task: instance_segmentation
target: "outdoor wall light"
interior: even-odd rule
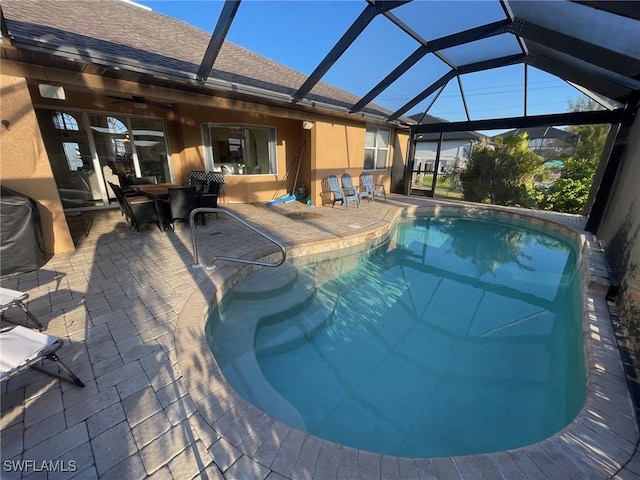
[[[46,84],[39,84],[38,86],[41,97],[46,98],[61,100],[65,100],[66,98],[65,92],[62,86]]]
[[[303,121],[303,125],[302,123],[303,129],[308,130],[312,129],[314,125],[314,122],[308,121]]]

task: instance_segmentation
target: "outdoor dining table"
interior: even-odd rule
[[[160,183],[156,184],[145,184],[131,185],[130,188],[140,194],[146,196],[154,201],[154,204],[159,221],[159,227],[161,231],[165,232],[165,218],[164,211],[160,203],[162,199],[168,198],[168,192],[170,188],[180,187],[181,185],[170,183]]]

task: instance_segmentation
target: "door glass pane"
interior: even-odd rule
[[[163,121],[156,119],[134,117],[131,120],[134,143],[140,167],[141,176],[155,176],[159,183],[171,182],[171,174],[168,160]]]
[[[95,146],[105,183],[105,187],[111,200],[116,198],[107,182],[122,185],[126,185],[126,176],[135,175],[135,171],[130,140],[130,133],[126,125],[126,117],[99,115],[89,115],[91,130]]]
[[[90,207],[103,204],[99,177],[94,169],[88,136],[82,121],[82,114],[77,112],[65,112],[53,110],[37,109],[36,113],[40,129],[60,196],[64,208]]]
[[[432,185],[433,173],[438,146],[438,142],[420,142],[416,144],[414,159],[414,163],[411,182],[412,189],[430,190]]]

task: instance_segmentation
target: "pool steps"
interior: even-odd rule
[[[314,301],[309,308],[294,315],[285,317],[281,321],[267,326],[263,326],[255,339],[254,347],[255,351],[261,354],[281,352],[302,344],[311,341],[315,333],[323,328],[334,317],[337,295],[332,298],[328,298],[321,301]]]
[[[300,272],[293,266],[285,263],[281,267],[260,269],[242,280],[232,289],[232,299],[221,306],[221,322],[209,331],[208,335],[223,335],[215,343],[214,353],[227,380],[230,384],[243,387],[241,394],[259,408],[263,403],[271,405],[271,412],[277,419],[306,432],[305,422],[296,409],[274,389],[264,377],[256,358],[256,347],[262,353],[273,352],[299,342],[308,341],[313,334],[331,320],[337,298],[331,295],[318,298],[315,293],[316,280],[311,276]],[[266,322],[267,326],[261,329],[262,334],[254,345],[258,322]]]
[[[263,268],[258,270],[244,279],[233,288],[234,296],[239,299],[255,300],[272,298],[289,290],[297,279],[297,270],[290,263],[286,262],[280,266],[273,268]]]

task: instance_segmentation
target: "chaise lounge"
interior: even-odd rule
[[[11,307],[18,307],[26,314],[27,318],[33,322],[37,327],[39,331],[44,330],[44,326],[28,309],[24,302],[29,298],[28,294],[23,292],[0,287],[0,304],[1,318],[12,323],[18,323],[13,320],[5,317],[4,312]]]
[[[38,332],[22,326],[18,325],[0,331],[0,381],[4,381],[20,373],[28,368],[33,368],[52,376],[81,387],[85,386],[83,382],[61,361],[56,352],[63,346],[63,341],[56,337]],[[55,364],[56,370],[43,367],[46,360]]]

